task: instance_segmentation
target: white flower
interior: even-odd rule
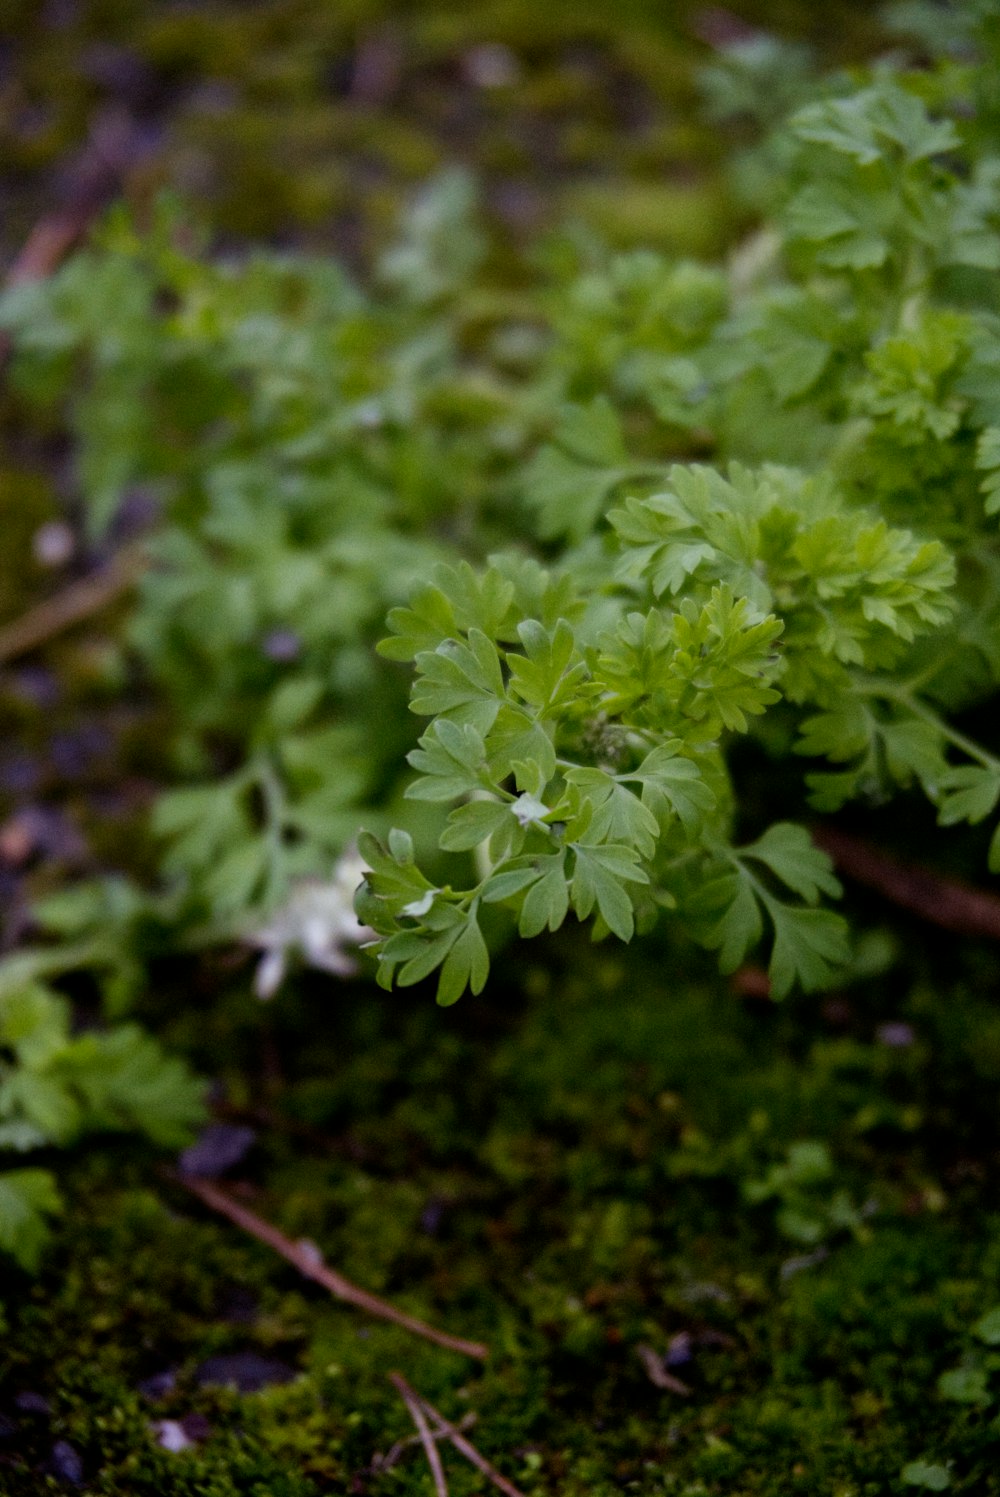
[[[174,1420],[166,1419],[154,1422],[152,1428],[156,1434],[157,1444],[169,1452],[177,1453],[193,1447],[197,1442],[191,1439],[186,1432],[182,1423]]]
[[[523,828],[533,824],[541,824],[542,818],[549,813],[550,808],[537,798],[525,792],[520,795],[510,808],[513,814]]]
[[[264,953],[257,969],[254,986],[258,998],[268,999],[276,993],[285,977],[290,954],[297,952],[308,966],[345,978],[353,975],[358,968],[349,951],[374,938],[374,932],[360,923],[352,907],[355,892],[369,870],[354,848],[349,848],[339,857],[329,880],[303,879],[295,883],[284,906],[275,912],[266,923],[246,936],[248,943]]]

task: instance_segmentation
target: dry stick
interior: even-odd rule
[[[108,112],[100,119],[76,162],[63,205],[39,220],[4,277],[7,288],[45,278],[56,270],[71,248],[86,232],[97,215],[115,195],[127,170],[140,155],[139,134],[128,116]],[[9,351],[9,340],[4,335],[0,337],[0,366]]]
[[[71,584],[50,598],[37,605],[0,630],[0,665],[39,647],[56,634],[94,614],[132,587],[147,564],[145,554],[137,545],[125,548],[104,568]]]
[[[293,1265],[306,1277],[318,1282],[337,1298],[439,1345],[481,1361],[489,1356],[486,1345],[456,1337],[436,1329],[361,1288],[324,1263],[317,1250],[311,1244],[295,1243],[277,1228],[237,1202],[210,1180],[171,1174],[172,1179],[190,1191],[212,1210],[222,1215],[271,1248]]]
[[[393,1383],[404,1397],[408,1393],[433,1420],[438,1435],[447,1437],[454,1447],[495,1486],[509,1497],[524,1497],[523,1493],[490,1464],[471,1443],[461,1433],[458,1428],[447,1420],[434,1405],[413,1389],[402,1375],[395,1373],[390,1376]]]
[[[108,117],[98,125],[79,160],[64,206],[39,220],[3,280],[8,289],[45,278],[53,273],[116,191],[126,170],[138,153],[136,132],[126,117]],[[113,560],[106,569],[74,583],[0,630],[0,665],[38,646],[58,632],[96,612],[133,585],[145,563],[138,551],[130,547]],[[10,336],[0,332],[0,373],[10,352]]]
[[[650,1381],[658,1388],[686,1397],[691,1395],[691,1388],[680,1379],[667,1371],[663,1360],[652,1347],[646,1344],[638,1344],[636,1348],[636,1352]]]
[[[884,854],[870,843],[834,827],[823,826],[812,829],[813,841],[829,854],[839,871],[932,924],[961,935],[1000,940],[1000,898],[959,881],[943,877],[926,868],[902,863]]]
[[[448,1489],[437,1445],[428,1425],[422,1408],[416,1396],[399,1373],[389,1373],[389,1379],[404,1401],[412,1419],[425,1452],[433,1477],[437,1497],[448,1497]]]
[[[395,1466],[408,1450],[422,1443],[419,1434],[397,1440],[383,1456],[376,1452],[369,1467],[371,1474],[379,1474]],[[462,1418],[457,1426],[462,1432],[474,1426],[477,1421],[477,1415],[470,1410]]]

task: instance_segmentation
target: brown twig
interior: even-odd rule
[[[136,131],[127,116],[109,115],[99,122],[77,163],[63,205],[38,221],[4,277],[5,287],[11,288],[46,278],[53,273],[117,190],[125,171],[138,153]],[[145,564],[138,550],[125,550],[102,571],[74,583],[0,630],[0,664],[39,646],[56,633],[99,610],[131,586]],[[0,373],[4,368],[11,346],[8,334],[0,332]]]
[[[877,892],[891,902],[910,911],[929,923],[961,935],[1000,940],[1000,898],[960,881],[944,877],[924,867],[902,863],[883,853],[869,842],[832,826],[821,826],[813,829],[813,841],[829,854],[838,870],[850,878]]]
[[[416,1428],[418,1436],[423,1447],[432,1473],[437,1497],[448,1497],[448,1489],[439,1453],[435,1439],[431,1432],[419,1400],[404,1378],[399,1373],[389,1373],[389,1379],[404,1401]]]
[[[134,585],[148,563],[143,550],[137,545],[124,548],[101,570],[70,584],[61,591],[30,609],[17,619],[0,629],[0,665],[39,647],[55,635],[102,609]]]
[[[300,1273],[320,1284],[337,1298],[377,1317],[391,1322],[433,1343],[481,1361],[489,1356],[488,1348],[483,1344],[450,1335],[431,1326],[361,1288],[324,1263],[317,1249],[310,1244],[294,1242],[277,1228],[242,1205],[212,1182],[204,1178],[170,1175],[171,1179],[185,1187],[212,1210],[222,1215],[271,1248],[298,1269]]]
[[[691,1388],[681,1380],[667,1371],[662,1358],[648,1344],[638,1344],[636,1348],[636,1352],[650,1381],[658,1388],[686,1397],[690,1396]]]
[[[372,1474],[380,1474],[396,1465],[407,1451],[422,1443],[420,1436],[416,1434],[396,1441],[384,1455],[377,1453],[373,1456],[369,1469]],[[476,1424],[478,1416],[472,1411],[468,1411],[458,1423],[457,1428],[463,1432]]]
[[[446,1437],[455,1448],[495,1486],[509,1497],[524,1497],[523,1493],[503,1476],[461,1433],[457,1426],[450,1423],[432,1403],[415,1391],[402,1375],[395,1373],[390,1375],[393,1384],[401,1394],[410,1396],[431,1419],[435,1427],[435,1433],[440,1437]]]
[[[83,236],[97,215],[116,193],[127,170],[139,154],[139,138],[134,123],[127,115],[110,112],[100,118],[72,170],[62,205],[38,221],[4,277],[5,285],[11,287],[46,278],[56,270],[75,243]],[[8,339],[0,336],[0,367],[9,351]]]

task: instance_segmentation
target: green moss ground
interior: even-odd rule
[[[484,0],[474,7],[451,0],[253,0],[199,0],[198,4],[159,0],[9,0],[5,10],[9,60],[0,96],[0,152],[5,163],[5,223],[0,242],[9,255],[61,189],[59,169],[92,129],[126,113],[140,129],[142,153],[129,177],[128,191],[137,203],[166,184],[196,201],[222,236],[264,236],[333,247],[352,256],[371,248],[395,213],[400,194],[446,159],[473,163],[486,182],[499,217],[521,234],[578,212],[619,240],[711,253],[721,246],[731,216],[705,171],[721,159],[725,141],[695,121],[694,67],[709,55],[693,28],[704,9],[692,0],[620,0],[614,7],[567,0]],[[865,54],[877,33],[870,7],[838,0],[833,12],[797,0],[752,0],[734,7],[744,22],[765,21],[781,34],[808,41],[839,61]],[[491,75],[481,47],[507,47],[508,73]]]
[[[1000,1026],[986,992],[997,966],[981,951],[938,953],[948,979],[922,957],[823,1003],[802,999],[781,1010],[743,1000],[675,953],[627,970],[612,951],[582,952],[566,940],[526,974],[523,993],[494,985],[482,998],[442,1015],[422,994],[388,997],[309,984],[274,1006],[263,1038],[240,983],[211,1013],[182,1020],[196,1055],[230,1055],[229,1107],[255,1116],[259,1142],[237,1173],[255,1209],[316,1244],[347,1275],[456,1333],[486,1339],[494,1353],[485,1369],[341,1306],[156,1173],[156,1161],[135,1150],[92,1152],[71,1183],[72,1211],[41,1281],[11,1287],[0,1369],[0,1406],[16,1423],[0,1448],[0,1491],[22,1495],[61,1487],[44,1469],[54,1439],[65,1439],[82,1458],[88,1492],[108,1494],[430,1493],[430,1478],[417,1451],[381,1474],[372,1459],[408,1432],[408,1418],[385,1375],[398,1368],[452,1419],[474,1410],[477,1443],[527,1493],[870,1494],[900,1491],[899,1471],[918,1457],[951,1465],[954,1492],[993,1492],[1000,1451],[1000,1388],[982,1405],[953,1403],[936,1391],[939,1374],[978,1356],[972,1326],[1000,1297],[996,1080],[1000,1072]],[[787,1198],[748,1205],[742,1188],[804,1139],[826,1139],[834,1169],[791,1201],[817,1227],[816,1243],[797,1242],[781,1229]],[[297,1379],[250,1394],[199,1385],[196,1372],[208,1356],[249,1351],[287,1363]],[[651,1385],[635,1348],[665,1351],[686,1333],[693,1358],[673,1369],[691,1388],[689,1398]],[[202,1416],[201,1441],[182,1453],[157,1448],[152,1421]],[[454,1494],[484,1491],[482,1479],[456,1459],[448,1462]],[[860,1209],[860,1223],[838,1229],[827,1213],[839,1191]],[[48,1400],[52,1418],[18,1411],[13,1397],[28,1390]],[[909,1023],[913,1044],[886,1045],[881,1023]],[[174,1389],[153,1400],[138,1385],[170,1370]],[[950,1003],[930,1002],[947,979]]]

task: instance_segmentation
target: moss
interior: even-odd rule
[[[692,72],[705,50],[695,36],[695,0],[668,7],[646,0],[608,10],[564,1],[539,7],[526,0],[491,0],[474,7],[441,0],[413,6],[398,0],[361,0],[333,6],[321,0],[217,0],[211,4],[83,0],[71,6],[9,5],[15,62],[0,115],[0,147],[8,164],[10,207],[0,244],[8,258],[61,190],[52,173],[81,145],[98,110],[125,109],[147,128],[147,148],[128,181],[136,198],[165,183],[199,200],[219,233],[301,239],[355,254],[360,220],[365,246],[379,225],[368,223],[368,190],[373,174],[390,180],[396,198],[440,162],[458,157],[478,163],[501,198],[507,173],[525,174],[540,195],[548,222],[562,220],[576,190],[595,173],[669,175],[677,162],[670,130],[681,119],[699,172],[717,162],[717,133],[696,122]],[[839,0],[836,27],[806,4],[769,1],[740,7],[748,20],[770,21],[786,34],[811,36],[826,53],[849,59],[870,49],[875,33],[868,7]],[[468,58],[483,43],[507,45],[513,53],[514,72],[500,88],[478,84]],[[633,236],[651,223],[658,242],[660,207],[635,201],[629,209]],[[357,87],[358,68],[368,67],[368,81]]]
[[[0,623],[20,615],[32,599],[45,575],[38,563],[25,564],[24,558],[32,555],[32,539],[41,525],[56,518],[58,513],[51,487],[40,474],[9,468],[0,471],[0,524],[5,541],[0,550]]]
[[[428,1475],[416,1455],[373,1475],[372,1456],[409,1432],[406,1414],[385,1378],[395,1366],[452,1417],[477,1413],[476,1443],[529,1494],[619,1492],[760,1494],[893,1492],[907,1460],[952,1461],[954,1491],[984,1492],[998,1454],[998,1409],[955,1406],[935,1393],[937,1378],[970,1350],[974,1321],[999,1296],[1000,1218],[985,1209],[999,1138],[989,1107],[977,1116],[976,1178],[969,1179],[967,1100],[976,1034],[992,1017],[956,982],[947,1021],[972,1039],[943,1065],[931,1016],[920,1008],[919,953],[885,990],[872,983],[851,1034],[839,1034],[814,1003],[750,1012],[695,967],[632,964],[628,990],[617,956],[587,957],[564,939],[529,979],[532,996],[496,990],[443,1016],[417,997],[345,993],[333,1008],[321,984],[305,984],[273,1010],[267,1046],[273,1080],[255,1151],[244,1168],[256,1210],[319,1244],[333,1264],[406,1309],[494,1348],[484,1369],[326,1299],[267,1250],[154,1176],[141,1149],[93,1153],[73,1184],[73,1205],[45,1280],[8,1299],[0,1403],[19,1422],[0,1468],[0,1491],[45,1491],[43,1470],[53,1439],[66,1439],[82,1457],[94,1493],[429,1492]],[[830,1230],[818,1256],[783,1236],[775,1203],[747,1206],[741,1188],[798,1138],[828,1138],[838,1187],[874,1204],[862,1237]],[[259,1038],[241,980],[198,1041],[217,1054],[221,1043],[258,1106]],[[200,1385],[197,1371],[210,1356],[248,1352],[285,1362],[297,1380],[248,1395]],[[686,1399],[651,1385],[636,1352],[640,1344],[691,1352],[674,1370],[692,1389]],[[892,1052],[871,1039],[909,979],[914,999],[901,1010],[919,1036],[908,1052]],[[204,1439],[176,1454],[156,1447],[152,1421],[201,1417]],[[916,1105],[926,1121],[918,1127],[857,1132],[859,1111]],[[51,1422],[19,1414],[11,1395],[39,1391],[53,1406]],[[454,1493],[480,1491],[475,1473],[448,1457]],[[171,1369],[173,1389],[151,1402],[138,1385]],[[929,1211],[905,1182],[912,1179],[941,1192]],[[952,1176],[951,1150],[966,1158],[964,1181]]]

